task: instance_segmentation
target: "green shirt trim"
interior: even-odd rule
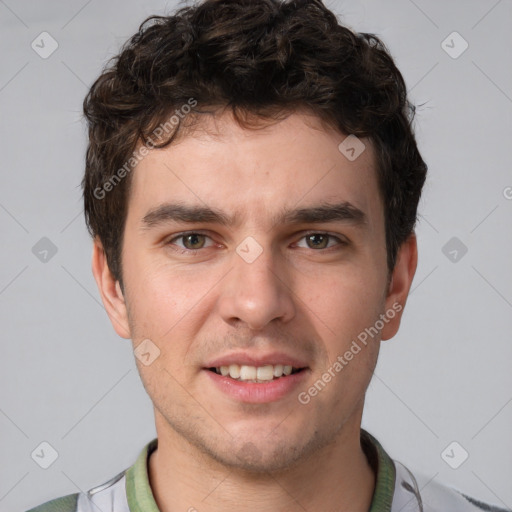
[[[361,428],[361,445],[376,476],[376,484],[369,512],[391,512],[396,476],[396,469],[393,461],[383,448],[379,441],[368,432]]]
[[[75,512],[79,493],[74,493],[51,500],[27,511],[28,512]]]
[[[393,498],[396,474],[396,469],[392,460],[377,440],[365,430],[361,428],[361,445],[376,476],[376,483],[371,505],[369,512],[390,512]],[[156,437],[146,445],[140,453],[135,463],[126,471],[126,491],[130,512],[159,512],[149,481],[148,470],[148,461],[151,454],[157,447],[158,441]],[[45,512],[37,510],[32,512]]]
[[[149,482],[148,469],[148,461],[151,454],[157,447],[158,438],[155,438],[144,447],[133,466],[128,469],[126,473],[126,491],[128,504],[131,512],[160,512],[155,501]]]

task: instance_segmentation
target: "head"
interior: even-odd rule
[[[415,108],[407,100],[404,80],[381,40],[370,34],[358,34],[343,26],[319,0],[295,1],[209,0],[166,17],[154,16],[146,20],[92,86],[83,104],[90,131],[83,184],[86,221],[94,242],[93,269],[107,311],[117,332],[138,347],[147,338],[157,356],[149,366],[137,360],[142,380],[155,406],[158,429],[167,427],[219,462],[255,469],[279,469],[332,442],[344,425],[360,417],[366,389],[377,360],[380,341],[396,334],[416,265],[415,221],[426,170],[411,128]],[[212,383],[209,368],[216,360],[242,352],[295,359],[304,368],[295,392],[268,402],[254,403],[227,396]],[[332,376],[325,388],[301,401],[296,399],[328,371]],[[332,364],[350,350],[356,354],[337,372]],[[355,159],[343,143],[350,135],[357,142]],[[250,439],[256,451],[244,449]],[[361,332],[372,332],[362,343]]]

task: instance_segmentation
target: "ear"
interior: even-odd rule
[[[413,232],[405,242],[403,242],[398,251],[396,263],[393,270],[385,302],[385,310],[388,321],[383,328],[381,334],[381,340],[386,340],[392,338],[397,333],[410,288],[416,271],[418,258],[416,234]]]
[[[105,309],[116,332],[120,337],[128,339],[131,337],[125,300],[118,281],[114,277],[109,269],[104,249],[99,239],[94,240],[92,259],[92,271],[98,287]]]

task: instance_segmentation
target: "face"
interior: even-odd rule
[[[98,246],[93,266],[103,298],[118,334],[133,339],[141,379],[154,404],[159,438],[170,433],[224,465],[262,471],[286,468],[334,441],[344,428],[359,428],[364,396],[377,360],[380,340],[394,336],[415,268],[415,241],[404,245],[389,287],[386,259],[383,205],[378,189],[371,142],[363,139],[365,150],[352,162],[337,148],[346,136],[322,126],[315,117],[297,113],[276,124],[257,130],[243,130],[229,114],[204,119],[203,128],[160,150],[152,150],[134,170],[122,251],[124,294],[112,282]]]

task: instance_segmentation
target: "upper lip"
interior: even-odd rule
[[[226,354],[210,361],[204,366],[207,368],[216,368],[233,364],[252,366],[258,367],[268,365],[275,365],[280,364],[285,365],[289,365],[295,368],[304,368],[308,366],[308,364],[299,358],[280,352],[273,352],[265,354],[259,354],[244,352],[235,352],[228,354]]]

